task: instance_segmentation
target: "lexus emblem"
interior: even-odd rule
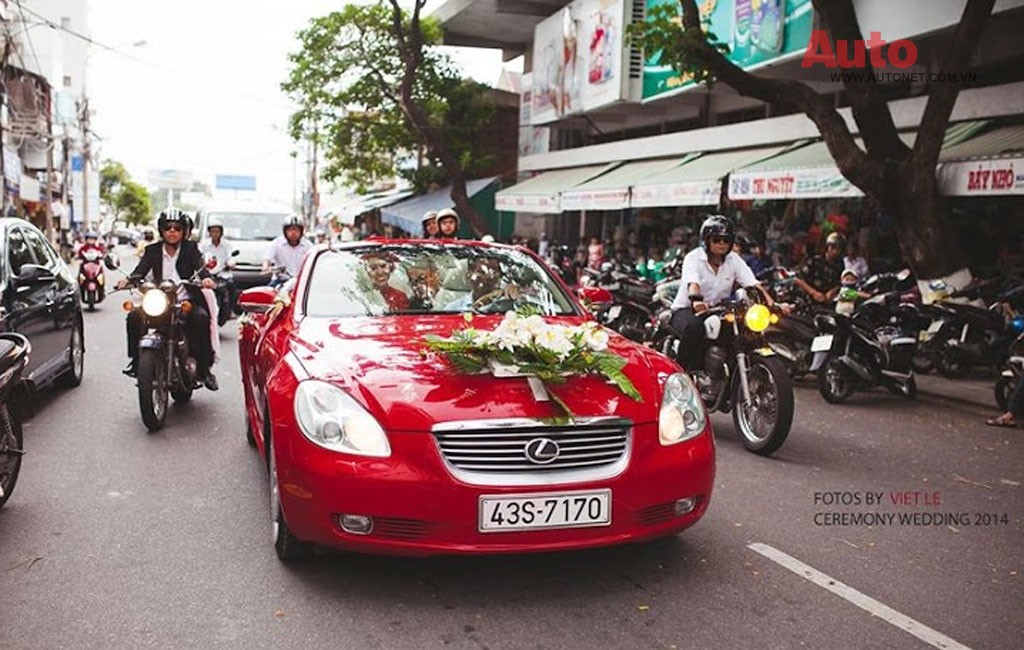
[[[543,465],[549,464],[555,461],[558,457],[560,453],[560,448],[557,442],[549,438],[535,438],[527,443],[524,450],[526,458],[534,464]]]

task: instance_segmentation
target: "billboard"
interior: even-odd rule
[[[809,42],[813,24],[813,11],[811,0],[707,0],[699,4],[701,18],[706,30],[715,35],[718,41],[729,46],[727,58],[740,67],[748,70],[772,63],[794,54],[804,52]],[[660,52],[654,52],[644,60],[642,99],[648,100],[667,96],[694,86],[688,75],[683,75],[660,61]],[[679,4],[674,0],[646,0],[647,14],[656,6]]]
[[[215,189],[256,191],[256,176],[232,175],[225,175],[217,174],[215,180]]]
[[[148,184],[158,189],[186,190],[192,186],[194,179],[192,172],[183,170],[163,169],[165,170],[149,170],[148,175]]]
[[[537,25],[534,32],[533,72],[530,86],[532,103],[531,124],[545,124],[573,114],[591,110],[625,99],[628,75],[624,73],[625,49],[623,38],[625,26],[624,0],[576,0]]]

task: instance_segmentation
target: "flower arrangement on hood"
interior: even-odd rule
[[[497,365],[516,367],[518,374],[536,377],[547,385],[564,383],[567,377],[590,374],[600,374],[612,383],[624,394],[639,402],[642,397],[623,371],[627,359],[607,351],[610,336],[595,322],[589,321],[576,326],[557,325],[546,322],[541,315],[522,310],[518,312],[509,311],[493,331],[480,330],[470,326],[456,331],[448,338],[431,335],[425,337],[427,347],[445,356],[460,373],[473,374],[484,372]],[[466,314],[467,325],[471,324],[472,315]]]

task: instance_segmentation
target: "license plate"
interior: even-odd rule
[[[811,345],[811,352],[828,352],[831,348],[833,339],[833,335],[822,335],[814,338]]]
[[[616,319],[620,314],[622,310],[622,305],[614,305],[608,309],[608,320],[610,321]]]
[[[544,493],[508,496],[481,496],[479,502],[479,515],[478,528],[480,532],[495,532],[543,529],[606,526],[611,524],[611,490],[564,493]]]

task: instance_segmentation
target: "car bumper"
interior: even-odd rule
[[[271,280],[271,275],[262,273],[262,268],[236,268],[232,269],[232,277],[235,288],[239,291],[256,286],[265,286],[269,284]]]
[[[714,447],[710,427],[694,440],[669,447],[660,446],[656,423],[634,427],[630,463],[620,475],[610,479],[568,484],[507,487],[470,485],[456,480],[446,468],[431,433],[394,433],[389,436],[393,454],[387,459],[367,459],[331,452],[311,444],[297,431],[275,433],[275,444],[282,506],[289,528],[301,540],[352,551],[396,555],[475,554],[546,552],[621,544],[667,536],[691,526],[703,516],[710,499],[714,476]],[[477,530],[480,496],[571,492],[610,489],[611,493],[611,524],[591,527],[484,533]],[[372,516],[374,526],[368,535],[358,535],[343,531],[338,520],[341,514]],[[692,511],[677,517],[673,508],[676,501],[692,496],[697,501]]]

